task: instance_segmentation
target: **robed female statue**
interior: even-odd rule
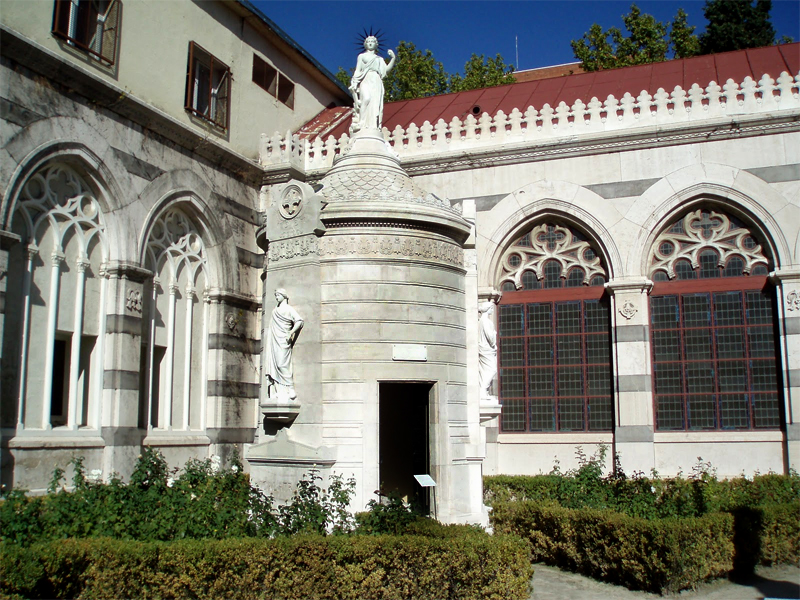
[[[396,59],[395,54],[391,49],[387,52],[390,58],[388,65],[377,53],[378,41],[375,36],[369,35],[364,41],[365,51],[358,56],[356,68],[349,87],[353,94],[354,100],[354,111],[350,133],[371,129],[380,131],[382,126],[384,90],[383,79],[393,67]]]

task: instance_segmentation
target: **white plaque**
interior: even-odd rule
[[[418,344],[393,344],[393,360],[398,361],[410,361],[427,362],[427,346]]]
[[[426,474],[420,475],[414,475],[414,477],[417,481],[422,487],[435,487],[436,483],[435,482],[430,475]]]

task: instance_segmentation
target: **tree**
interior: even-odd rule
[[[651,15],[642,13],[636,5],[632,3],[630,13],[621,17],[628,33],[627,38],[619,28],[613,27],[605,31],[599,24],[593,24],[588,32],[579,40],[572,40],[571,44],[575,57],[581,61],[584,70],[591,71],[665,61],[670,48],[676,57],[691,56],[698,53],[698,41],[693,32],[695,28],[687,23],[688,16],[683,9],[679,10],[672,23],[666,24],[657,20]]]
[[[485,58],[483,54],[479,56],[473,53],[469,61],[465,64],[463,77],[458,73],[452,74],[449,79],[449,92],[456,92],[497,86],[516,82],[513,74],[514,66],[505,64],[501,55],[497,54],[495,58]]]
[[[411,99],[446,93],[448,89],[448,76],[441,62],[435,60],[430,50],[421,51],[417,49],[413,43],[401,41],[396,50],[397,60],[393,69],[388,74],[384,80],[386,102]]]
[[[688,25],[688,14],[680,7],[671,25],[669,37],[669,43],[674,52],[675,58],[686,58],[700,54],[700,43],[698,37],[693,33],[696,27]]]
[[[703,11],[709,23],[705,32],[700,37],[700,46],[703,54],[713,53],[767,46],[775,43],[775,31],[770,21],[771,0],[758,0],[754,3],[750,0],[706,0]]]

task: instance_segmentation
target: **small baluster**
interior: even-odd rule
[[[449,130],[448,125],[441,117],[437,122],[434,128],[434,132],[436,136],[435,144],[434,145],[435,149],[441,151],[446,150],[448,143],[448,136]]]
[[[625,126],[630,126],[636,123],[637,119],[637,116],[635,112],[636,104],[636,100],[630,93],[626,92],[620,100],[621,112],[622,110],[621,121]]]
[[[554,128],[559,134],[564,135],[569,134],[569,122],[570,110],[568,105],[563,101],[561,101],[555,111],[556,118],[554,120]]]
[[[783,109],[791,108],[797,105],[793,92],[794,92],[794,78],[785,71],[780,74],[777,80],[777,88],[780,94],[776,100],[780,103],[780,107]]]
[[[724,115],[724,102],[722,99],[722,89],[715,81],[711,81],[706,90],[706,96],[707,100],[706,111],[709,118]]]
[[[450,143],[462,141],[462,121],[457,117],[459,116],[454,116],[451,121],[449,125],[450,137]]]
[[[276,131],[271,138],[270,159],[270,163],[274,164],[278,163],[283,162],[283,149],[284,141],[281,135]]]
[[[590,117],[588,122],[589,130],[592,131],[597,131],[602,129],[602,114],[603,106],[597,97],[592,97],[588,105],[588,113]]]
[[[586,128],[586,118],[587,120],[586,106],[581,99],[577,99],[571,108],[572,118],[573,116],[572,128],[577,134],[584,132]]]
[[[406,151],[405,140],[405,131],[399,123],[394,129],[392,133],[391,137],[393,144],[394,151],[399,154],[400,154]]]
[[[539,113],[533,106],[529,106],[525,112],[525,119],[526,123],[525,136],[527,140],[538,135],[539,131],[538,118]]]
[[[768,74],[764,74],[759,82],[759,88],[761,95],[761,100],[760,104],[762,110],[773,110],[778,108],[778,102],[776,99],[776,89],[775,81]]]
[[[723,87],[723,95],[725,98],[725,111],[727,115],[736,114],[739,110],[739,101],[738,96],[740,91],[737,83],[732,79],[728,79]]]
[[[749,113],[756,112],[759,107],[759,102],[757,96],[758,87],[756,82],[748,75],[744,80],[741,85],[743,100],[740,105],[741,105],[744,112]]]
[[[328,167],[332,166],[334,156],[336,155],[336,140],[333,135],[329,135],[325,143],[325,153],[323,166]]]
[[[408,145],[407,150],[410,152],[415,152],[419,148],[421,144],[419,132],[419,128],[412,122],[407,128],[407,135]]]
[[[480,139],[485,142],[493,137],[492,128],[492,120],[488,113],[484,112],[481,116],[479,121],[480,129]]]
[[[521,137],[523,132],[522,131],[522,126],[523,114],[518,108],[514,108],[509,116],[510,130],[508,135],[515,137]]]
[[[493,125],[494,125],[495,137],[500,140],[504,140],[507,136],[507,116],[502,110],[498,110],[495,115]]]
[[[686,105],[687,98],[686,97],[686,93],[681,86],[675,86],[675,87],[671,95],[673,110],[672,114],[674,119],[684,120],[687,116]]]
[[[553,118],[554,111],[546,102],[540,111],[541,121],[541,131],[544,136],[552,136],[554,127]]]
[[[604,107],[606,115],[605,126],[606,130],[610,128],[614,129],[618,128],[618,122],[620,121],[620,117],[618,109],[619,107],[619,101],[611,93],[604,103]]]
[[[432,141],[433,127],[427,119],[423,124],[420,130],[422,139],[420,147],[423,151],[429,151],[432,147]]]
[[[653,103],[655,107],[655,115],[656,121],[660,123],[669,121],[670,113],[669,104],[671,97],[663,88],[658,88],[658,89],[653,99]]]
[[[477,120],[472,114],[468,114],[465,121],[466,125],[464,131],[464,141],[473,141],[478,138],[477,131]]]
[[[637,98],[638,114],[638,120],[640,124],[648,124],[652,122],[654,118],[654,108],[653,97],[646,90],[642,90]]]
[[[703,89],[696,83],[691,86],[688,93],[690,104],[688,111],[691,119],[698,119],[706,117],[706,108],[703,104],[705,96]]]

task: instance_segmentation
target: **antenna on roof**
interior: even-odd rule
[[[518,71],[520,70],[519,60],[518,45],[518,36],[515,36],[516,57],[515,69]]]

